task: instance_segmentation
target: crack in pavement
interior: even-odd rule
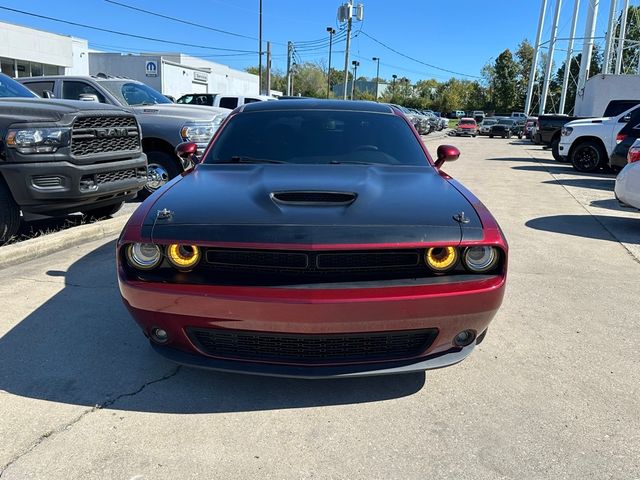
[[[587,213],[610,235],[611,239],[624,248],[633,261],[640,264],[640,260],[632,250],[612,231],[577,198],[562,181],[562,179],[558,178],[555,173],[550,170],[548,166],[542,163],[539,158],[530,153],[529,149],[524,149],[529,157],[536,161],[539,166],[543,167],[556,183],[562,187],[575,201]],[[619,217],[623,219],[627,217]]]
[[[0,468],[0,478],[13,465],[22,458],[32,452],[46,440],[51,438],[60,433],[68,430],[83,419],[86,416],[94,412],[111,406],[123,398],[136,396],[149,386],[158,383],[163,382],[177,375],[181,371],[181,366],[177,365],[171,372],[157,379],[145,383],[133,392],[124,393],[110,400],[104,402],[84,411],[70,421],[58,427],[43,434],[28,448],[21,452]]]

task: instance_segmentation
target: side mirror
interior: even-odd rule
[[[42,93],[42,98],[48,99],[52,99],[55,98],[55,97],[52,91],[48,90],[44,90]]]
[[[626,123],[628,123],[631,119],[631,114],[628,114],[623,117],[622,117],[620,121]]]
[[[455,146],[447,145],[440,145],[437,150],[437,159],[435,163],[435,167],[439,168],[446,162],[454,161],[458,159],[460,155],[460,151]]]
[[[198,147],[196,143],[192,142],[184,142],[177,145],[175,149],[176,154],[182,161],[186,169],[190,164],[195,165],[199,164],[201,160],[200,158],[196,156],[198,151]]]
[[[93,94],[80,94],[79,98],[77,98],[81,101],[92,102],[99,103],[99,99],[97,95]]]

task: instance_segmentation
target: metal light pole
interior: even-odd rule
[[[624,0],[623,3],[621,22],[618,41],[617,52],[615,68],[615,74],[619,74],[623,73],[623,60],[624,46],[626,34],[626,28],[629,0]]]
[[[394,74],[392,76],[392,96],[395,96],[396,92],[396,82],[397,76],[398,75]]]
[[[589,72],[593,48],[596,25],[600,0],[589,0],[587,11],[587,19],[585,25],[583,45],[583,49],[581,55],[581,62],[576,93],[576,102],[574,108],[574,116],[582,115],[579,110],[578,104],[581,99],[586,82],[589,77]]]
[[[329,46],[328,66],[327,75],[327,91],[326,98],[328,99],[330,94],[331,80],[331,69],[332,47],[332,36],[336,33],[335,29],[331,27],[327,27],[326,30],[329,34],[329,41],[330,39]]]
[[[569,42],[567,49],[567,55],[565,61],[565,68],[559,109],[558,113],[563,114],[565,109],[569,78],[570,74],[573,52],[574,39],[576,30],[579,10],[580,0],[575,0],[572,23]]]
[[[348,76],[349,54],[350,44],[351,38],[352,20],[352,16],[353,0],[349,0],[349,1],[346,7],[348,11],[347,26],[347,31],[345,51],[344,81],[344,85],[343,98],[345,101],[347,98]]]
[[[376,79],[376,87],[375,94],[376,102],[380,101],[379,100],[378,98],[379,92],[379,76],[380,58],[378,57],[373,57],[372,60],[377,62]]]
[[[617,0],[611,0],[606,39],[604,56],[602,70],[603,74],[608,74],[610,71],[614,37],[613,36],[615,28],[616,20],[615,15],[616,17]]]
[[[539,114],[541,115],[545,113],[545,109],[551,76],[551,71],[553,64],[553,59],[558,28],[562,0],[556,0],[556,3],[554,17],[552,25],[551,37],[549,46],[547,62],[545,70],[541,96],[539,106]]]
[[[542,0],[535,45],[533,58],[530,73],[525,105],[525,114],[529,116],[531,106],[538,62],[540,46],[543,30],[544,19],[546,10],[547,0]]]
[[[360,64],[360,62],[355,60],[353,62],[352,60],[353,70],[352,86],[351,93],[351,100],[354,100],[355,88],[356,78],[357,72],[357,68]]]
[[[258,72],[259,80],[259,94],[263,94],[262,70],[262,19],[263,1],[259,0],[259,74]]]

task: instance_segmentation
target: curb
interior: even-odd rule
[[[65,249],[120,233],[125,224],[129,220],[129,215],[120,215],[114,218],[99,221],[89,224],[81,225],[17,243],[0,247],[0,269],[16,265],[52,254]]]

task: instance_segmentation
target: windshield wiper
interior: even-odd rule
[[[279,164],[288,163],[280,160],[262,159],[244,156],[232,156],[229,160],[217,161],[214,163],[245,163],[250,164],[255,163],[253,164],[262,163]]]
[[[332,160],[328,163],[331,164],[336,164],[334,165],[341,164],[347,164],[366,165],[384,165],[383,163],[375,162],[352,161],[342,161]]]

